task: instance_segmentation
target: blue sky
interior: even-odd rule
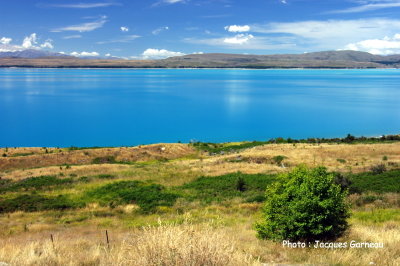
[[[382,55],[400,53],[400,0],[205,0],[74,0],[45,0],[41,1],[29,0],[0,0],[0,51],[11,51],[31,48],[47,50],[80,56],[115,56],[133,59],[149,59],[195,53],[243,53],[254,54],[299,53],[328,50],[350,49],[369,52]]]

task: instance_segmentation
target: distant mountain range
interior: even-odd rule
[[[73,58],[73,56],[65,55],[66,54],[52,52],[34,49],[26,49],[26,50],[7,52],[0,52],[0,58],[50,58],[54,57],[59,58]]]
[[[253,68],[257,69],[274,68],[400,68],[400,55],[379,56],[364,52],[352,51],[330,51],[299,54],[252,55],[215,53],[211,54],[195,54],[182,56],[172,57],[160,60],[125,60],[117,58],[79,58],[59,53],[54,53],[37,50],[26,50],[17,52],[0,52],[0,67],[67,67],[71,68],[76,67],[103,67],[126,68]]]

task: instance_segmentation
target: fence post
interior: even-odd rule
[[[106,238],[108,249],[110,249],[109,241],[108,230],[105,231],[106,235]]]
[[[50,234],[50,238],[52,243],[53,249],[54,251],[55,247],[54,242],[53,234]]]

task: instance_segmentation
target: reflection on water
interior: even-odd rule
[[[340,137],[350,133],[356,135],[375,135],[400,133],[400,70],[209,70],[179,69],[175,70],[89,69],[0,69],[0,146],[94,146],[135,145],[145,143],[187,141],[191,139],[211,141],[263,140],[278,136],[295,138],[318,137]]]

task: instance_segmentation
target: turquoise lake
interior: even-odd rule
[[[72,146],[123,146],[163,142],[192,141],[220,142],[250,140],[266,140],[277,137],[305,138],[312,137],[345,137],[347,133],[358,136],[375,136],[400,133],[400,70],[282,70],[200,69],[0,69],[0,147],[35,146],[67,147]]]

